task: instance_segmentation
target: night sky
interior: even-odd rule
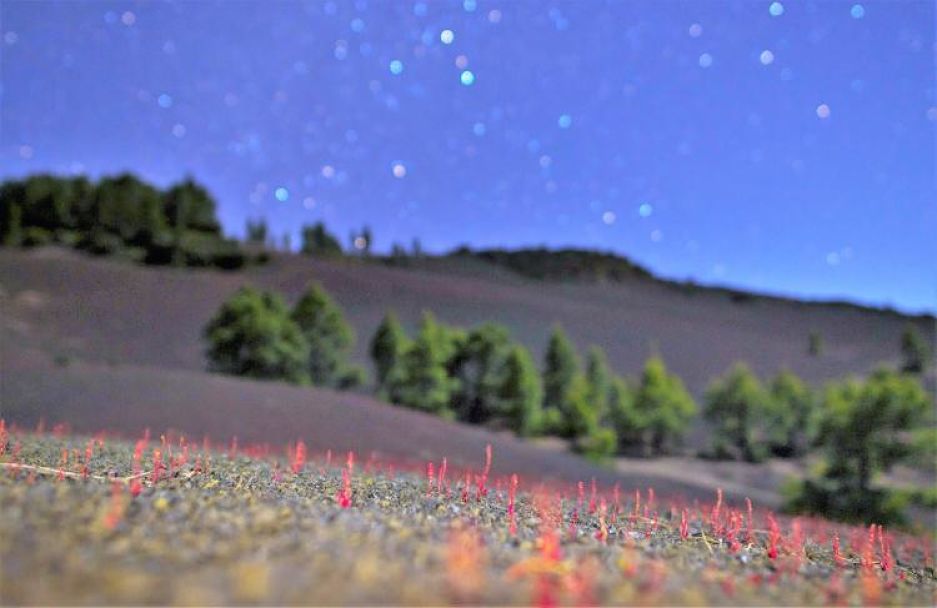
[[[812,297],[838,297],[913,310],[937,310],[937,165],[935,161],[935,2],[852,2],[496,1],[130,2],[1,0],[2,106],[0,110],[0,178],[46,171],[100,175],[130,170],[162,187],[190,173],[217,197],[226,232],[241,236],[247,217],[266,217],[276,235],[292,232],[295,245],[300,225],[322,219],[344,240],[353,228],[370,224],[379,252],[419,236],[426,251],[441,251],[466,242],[474,246],[573,245],[621,252],[664,276]]]

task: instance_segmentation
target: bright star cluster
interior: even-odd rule
[[[913,250],[890,265],[911,274],[935,250],[929,232],[937,232],[933,138],[937,115],[933,69],[935,8],[931,3],[783,1],[751,0],[728,9],[720,2],[661,3],[653,0],[512,2],[507,0],[310,0],[282,3],[115,2],[5,4],[0,34],[3,95],[0,153],[7,176],[43,170],[100,174],[131,169],[160,184],[191,174],[216,194],[227,230],[239,234],[247,218],[265,216],[276,233],[297,235],[301,224],[322,219],[341,235],[371,224],[379,250],[420,237],[426,248],[440,250],[466,242],[476,246],[569,245],[614,249],[671,276],[736,281],[767,289],[866,293],[870,280],[859,269],[875,252]],[[882,282],[900,278],[882,270]]]

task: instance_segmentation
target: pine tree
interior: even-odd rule
[[[781,371],[771,382],[768,389],[767,409],[764,423],[772,453],[782,457],[788,457],[798,455],[804,452],[813,433],[812,426],[813,395],[810,390],[799,377],[788,371]]]
[[[619,377],[614,377],[610,383],[608,408],[609,420],[616,433],[620,448],[626,450],[631,447],[641,445],[642,435],[646,426],[643,420],[639,417],[635,404],[635,395],[624,379]]]
[[[536,368],[529,351],[520,345],[515,345],[511,350],[505,363],[504,381],[500,390],[501,411],[505,412],[509,427],[520,436],[530,436],[539,434],[542,422],[541,417],[542,388]]]
[[[458,419],[472,423],[484,423],[497,416],[505,414],[500,409],[500,401],[499,394],[504,381],[506,370],[506,362],[512,350],[512,343],[507,329],[497,324],[487,323],[471,331],[464,339],[456,333],[449,334],[449,343],[455,345],[446,358],[450,361],[449,373],[457,382],[453,396],[453,406]]]
[[[589,399],[591,387],[585,375],[578,372],[574,377],[565,395],[561,412],[563,416],[563,436],[574,439],[586,437],[592,434],[599,426],[598,414]]]
[[[370,346],[370,354],[375,368],[378,393],[386,398],[390,397],[390,387],[399,384],[403,370],[403,358],[410,345],[407,337],[394,312],[389,312],[385,316],[372,338]]]
[[[603,350],[597,346],[593,346],[588,350],[586,369],[586,377],[589,384],[588,398],[591,406],[595,409],[599,420],[603,422],[608,419],[609,401],[609,392],[611,388],[611,377],[606,356]]]
[[[22,216],[22,210],[19,204],[11,203],[7,211],[7,216],[4,223],[2,239],[0,239],[0,244],[11,246],[19,246],[23,239]]]
[[[758,380],[745,364],[739,362],[723,377],[713,382],[707,390],[705,416],[714,426],[715,443],[714,448],[717,455],[722,455],[731,450],[736,450],[743,459],[754,462],[764,459],[765,453],[762,434],[764,415],[767,409],[768,399]]]
[[[641,424],[641,443],[646,454],[659,454],[680,440],[696,411],[696,406],[679,377],[668,372],[662,359],[655,356],[646,362],[634,403],[635,417]]]
[[[305,381],[309,348],[300,330],[291,319],[287,308],[279,296],[245,287],[224,302],[204,330],[204,337],[210,345],[207,352],[210,368],[218,372],[264,379],[283,379],[294,382]]]
[[[902,369],[905,373],[918,374],[922,373],[928,364],[930,357],[930,353],[925,341],[912,325],[908,325],[904,330],[901,337]]]
[[[310,347],[307,367],[309,376],[313,384],[321,386],[338,387],[348,372],[347,356],[354,342],[354,332],[345,320],[341,310],[319,285],[312,284],[294,307],[291,316],[302,332]]]
[[[432,314],[425,312],[418,335],[404,357],[404,373],[400,387],[393,387],[394,392],[398,394],[400,404],[449,417],[454,415],[450,407],[450,401],[454,385],[447,372],[446,366],[448,352],[450,348],[447,332],[436,321]]]
[[[902,523],[903,515],[888,489],[873,485],[876,477],[898,463],[909,460],[922,447],[907,439],[916,430],[934,425],[933,399],[914,377],[886,369],[878,369],[864,382],[853,379],[829,386],[824,396],[817,440],[825,457],[818,475],[806,480],[787,506],[790,510],[812,512],[839,519]]]
[[[562,420],[567,412],[573,409],[568,406],[567,400],[573,380],[577,376],[579,368],[578,358],[574,348],[560,326],[556,324],[551,334],[544,360],[543,379],[544,399],[543,403],[545,414],[552,422],[551,426],[558,424],[564,426]],[[568,435],[568,429],[560,428],[552,428],[548,430],[563,435]]]

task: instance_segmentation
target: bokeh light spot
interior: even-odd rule
[[[638,209],[638,214],[643,218],[649,217],[653,212],[653,207],[648,203],[642,203]]]
[[[444,29],[440,34],[440,41],[444,44],[448,45],[453,43],[455,36],[453,30],[449,29]]]
[[[274,194],[276,199],[280,202],[286,202],[289,198],[289,192],[287,188],[283,187],[277,187]]]
[[[851,7],[850,12],[852,18],[857,19],[862,19],[865,15],[865,10],[862,4],[856,4]]]
[[[392,172],[393,176],[399,179],[405,177],[407,173],[407,170],[404,164],[399,162],[395,162],[392,166]]]
[[[780,2],[776,1],[771,3],[769,7],[769,14],[774,17],[780,17],[784,12],[784,5]]]
[[[818,105],[816,109],[816,114],[819,118],[824,119],[829,118],[831,111],[829,106],[826,103]]]
[[[404,68],[403,62],[397,59],[395,59],[390,62],[389,66],[389,70],[391,74],[395,75],[399,75],[403,72]]]
[[[772,51],[766,49],[761,52],[759,59],[762,65],[769,65],[773,63],[775,58]]]
[[[713,58],[711,54],[707,53],[704,53],[699,56],[699,60],[698,60],[700,67],[707,68],[711,66],[713,62]]]
[[[473,72],[469,70],[464,70],[460,76],[460,80],[463,85],[467,86],[471,86],[475,81],[475,76]]]
[[[572,118],[569,114],[565,114],[560,115],[557,122],[558,126],[563,129],[568,129],[572,124]]]

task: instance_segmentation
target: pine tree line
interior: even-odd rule
[[[550,435],[568,439],[575,450],[596,459],[622,453],[650,456],[674,452],[696,415],[698,408],[678,376],[669,372],[660,356],[649,357],[639,378],[629,380],[612,373],[603,349],[592,345],[587,351],[584,365],[574,345],[558,324],[553,329],[539,370],[529,350],[513,340],[505,327],[490,322],[469,330],[440,323],[430,312],[424,313],[416,333],[410,337],[393,312],[387,313],[369,342],[377,395],[385,401],[459,421],[510,430],[523,437]],[[711,383],[705,394],[703,414],[710,427],[711,446],[703,457],[760,462],[769,456],[788,457],[817,454],[821,463],[812,477],[789,490],[788,506],[797,510],[856,520],[874,512],[880,521],[900,521],[901,509],[894,493],[873,484],[877,474],[902,461],[924,462],[935,457],[933,401],[915,375],[930,363],[929,350],[908,333],[902,339],[904,360],[899,370],[880,369],[865,380],[847,379],[815,392],[790,371],[782,371],[764,385],[746,364],[738,363]],[[205,329],[210,368],[223,373],[345,389],[366,383],[365,371],[348,363],[355,337],[340,308],[319,285],[312,284],[291,309],[277,294],[244,287],[223,304]]]

